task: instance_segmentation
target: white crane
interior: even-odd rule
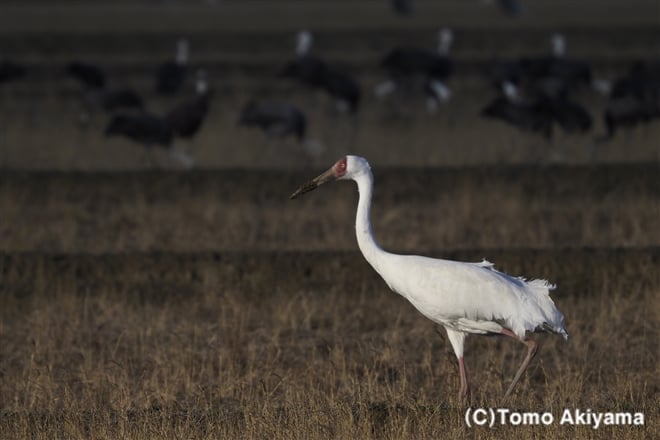
[[[348,155],[336,162],[330,169],[298,188],[289,198],[295,198],[329,181],[336,180],[353,180],[358,184],[359,198],[356,217],[356,232],[359,248],[366,259],[393,291],[400,294],[410,301],[415,308],[428,318],[444,327],[458,360],[460,375],[460,384],[459,398],[466,399],[470,393],[463,355],[465,337],[469,334],[493,335],[500,334],[516,339],[528,347],[527,354],[505,394],[507,398],[537,352],[538,344],[526,336],[526,332],[549,331],[568,338],[562,313],[557,309],[548,293],[555,287],[544,280],[526,281],[495,270],[490,262],[469,263],[411,255],[399,255],[387,252],[380,248],[373,235],[370,220],[373,180],[370,166],[365,158]]]

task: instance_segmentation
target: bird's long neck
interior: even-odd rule
[[[372,197],[373,183],[373,174],[368,170],[353,179],[357,182],[359,194],[359,198],[356,216],[356,234],[359,247],[366,260],[379,272],[379,268],[382,256],[388,254],[382,250],[375,240],[372,230],[370,219],[370,213]]]

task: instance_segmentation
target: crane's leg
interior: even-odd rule
[[[460,378],[460,382],[459,399],[464,401],[468,399],[469,395],[469,388],[467,376],[466,369],[463,356],[458,359]]]
[[[528,347],[528,351],[526,356],[518,370],[511,384],[507,390],[504,397],[505,399],[509,396],[513,389],[520,379],[522,375],[528,367],[531,361],[535,356],[538,350],[538,344],[533,340],[528,338],[522,339],[515,334],[511,331],[507,329],[504,329],[500,332],[505,335],[513,338],[523,343]]]
[[[459,400],[466,401],[469,396],[469,386],[463,354],[464,348],[465,333],[453,330],[445,327],[449,339],[458,361],[460,377],[460,381]]]

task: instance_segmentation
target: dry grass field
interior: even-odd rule
[[[2,273],[0,429],[4,438],[343,438],[497,438],[519,436],[526,438],[655,438],[658,434],[658,264],[660,260],[657,250],[503,251],[490,254],[508,272],[548,276],[561,286],[553,297],[565,313],[570,340],[540,334],[541,351],[511,400],[500,400],[522,356],[522,347],[496,338],[468,338],[467,360],[476,387],[470,406],[553,413],[556,419],[552,426],[498,426],[493,429],[466,427],[463,417],[466,407],[457,402],[458,376],[454,357],[445,335],[386,287],[357,253],[159,254],[94,256],[4,255],[0,262]],[[558,425],[563,409],[644,413],[646,426],[582,426]],[[476,252],[452,252],[447,257],[477,259]]]
[[[266,170],[262,171],[231,170],[184,173],[160,172],[118,173],[6,172],[0,178],[0,239],[6,252],[105,253],[164,251],[172,252],[322,250],[355,250],[354,216],[358,193],[350,183],[332,185],[299,200],[289,201],[288,196],[303,182],[320,173],[318,169],[295,171]],[[474,167],[470,168],[374,168],[375,187],[373,213],[374,229],[384,247],[404,252],[473,249],[596,247],[659,247],[660,231],[657,227],[660,188],[656,163],[631,165]]]
[[[469,338],[466,356],[476,389],[469,407],[457,401],[458,376],[454,357],[444,333],[388,289],[355,250],[352,223],[355,188],[328,187],[299,201],[288,201],[286,196],[304,174],[275,172],[184,174],[6,174],[2,180],[2,239],[7,249],[0,259],[0,427],[4,438],[410,438],[464,437],[653,438],[658,435],[658,295],[660,287],[657,215],[658,188],[655,167],[492,169],[390,169],[381,179],[374,215],[376,234],[391,248],[468,261],[487,257],[508,273],[548,278],[560,286],[553,296],[566,317],[570,340],[540,334],[541,352],[510,402],[500,400],[522,356],[521,346],[496,338]],[[553,413],[556,423],[546,427],[467,428],[463,418],[466,408],[490,407]],[[645,427],[558,425],[563,409],[643,412]]]
[[[526,16],[514,20],[476,2],[419,0],[415,17],[395,17],[383,1],[133,1],[47,2],[30,0],[0,4],[0,56],[22,61],[30,71],[24,80],[0,85],[0,439],[416,439],[463,438],[660,439],[660,227],[660,125],[657,121],[601,141],[604,98],[584,90],[578,97],[594,115],[594,130],[579,137],[555,132],[550,141],[477,116],[494,94],[480,72],[492,58],[544,53],[549,33],[559,29],[567,35],[569,54],[591,63],[597,76],[612,80],[635,60],[658,57],[657,3],[652,1],[530,1]],[[296,200],[287,200],[291,191],[348,152],[370,159],[375,177],[373,224],[376,237],[387,250],[467,261],[489,260],[506,273],[554,281],[553,299],[565,316],[570,340],[538,333],[541,350],[509,400],[501,399],[525,353],[522,345],[497,337],[468,337],[465,356],[474,391],[468,404],[458,401],[458,367],[446,334],[388,288],[358,252],[353,224],[357,195],[353,183],[336,183]],[[187,146],[198,163],[192,171],[181,171],[164,152],[153,151],[156,166],[147,167],[142,146],[101,134],[110,116],[97,111],[86,124],[80,124],[80,87],[61,71],[72,58],[100,62],[113,84],[130,84],[143,94],[150,110],[162,113],[193,88],[173,98],[156,97],[151,84],[154,65],[171,56],[175,40],[182,35],[190,37],[192,66],[207,68],[214,92],[211,112],[200,134]],[[454,99],[435,113],[427,114],[423,101],[398,97],[380,103],[370,91],[384,76],[377,60],[397,44],[432,45],[436,29],[445,24],[456,29]],[[329,99],[273,77],[292,51],[294,33],[305,26],[314,31],[319,52],[356,75],[364,90],[360,112],[352,119],[335,111]],[[325,146],[319,157],[306,157],[295,142],[270,140],[259,132],[235,126],[241,106],[253,96],[288,99],[308,111],[311,135]],[[467,427],[465,413],[480,408],[554,416],[551,424],[517,425],[514,418],[490,427]],[[643,426],[560,423],[565,411],[642,414]]]

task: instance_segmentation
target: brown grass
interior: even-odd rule
[[[439,436],[493,438],[517,436],[565,438],[655,438],[658,433],[658,306],[657,251],[502,252],[497,260],[508,272],[545,275],[560,283],[554,299],[565,313],[571,338],[565,344],[559,337],[538,335],[543,348],[509,403],[500,398],[521,358],[523,347],[498,338],[468,338],[467,360],[476,389],[470,407],[505,407],[527,411],[551,411],[558,420],[564,408],[600,411],[641,411],[646,415],[645,427],[583,427],[559,426],[525,428],[508,426],[470,431],[462,420],[465,409],[457,400],[458,379],[455,360],[443,332],[415,312],[403,299],[391,293],[357,254],[172,255],[93,257],[6,256],[1,260],[2,278],[0,325],[1,417],[2,438],[329,438],[435,438]],[[475,254],[461,253],[450,257],[474,260]]]
[[[502,426],[491,430],[466,428],[457,394],[456,362],[444,334],[386,287],[356,252],[352,229],[355,189],[337,184],[290,203],[285,196],[312,173],[240,172],[177,174],[4,174],[0,187],[2,238],[6,250],[0,261],[0,428],[4,438],[329,438],[545,437],[562,438],[654,438],[658,433],[658,279],[657,190],[654,166],[436,169],[391,169],[378,172],[374,219],[377,234],[388,248],[412,250],[459,260],[490,259],[506,272],[550,279],[560,286],[554,297],[566,317],[571,340],[539,334],[543,348],[509,403],[500,399],[522,356],[523,347],[495,338],[469,338],[466,357],[476,391],[469,407],[500,407],[531,411],[550,411],[558,421],[563,409],[644,412],[645,427],[534,427]],[[278,247],[297,251],[270,253]]]
[[[259,171],[233,171],[184,174],[77,174],[55,173],[33,174],[7,173],[0,177],[0,235],[4,251],[41,251],[54,253],[150,251],[198,252],[202,251],[355,250],[354,221],[356,194],[354,183],[340,182],[320,189],[306,197],[291,202],[288,198],[295,188],[321,170],[313,169],[299,172]],[[384,247],[405,252],[428,252],[443,249],[476,249],[580,247],[643,247],[660,245],[660,231],[657,227],[659,189],[655,164],[599,167],[537,167],[389,169],[375,166],[374,231]]]

